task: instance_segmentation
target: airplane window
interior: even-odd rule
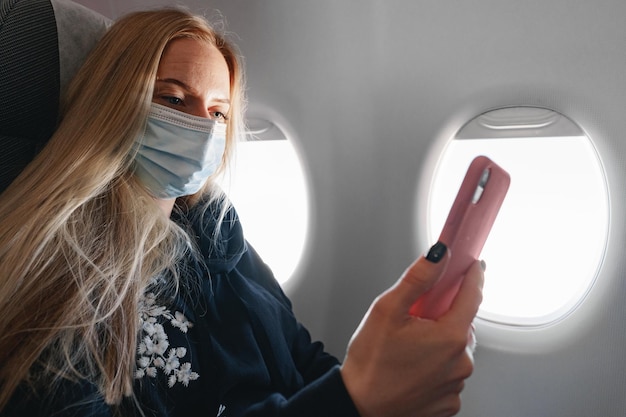
[[[534,326],[548,324],[564,317],[581,302],[594,281],[603,258],[609,228],[609,201],[604,171],[593,144],[581,128],[563,115],[547,109],[530,107],[512,107],[487,112],[468,122],[447,145],[437,165],[430,193],[428,212],[430,242],[435,241],[468,165],[475,156],[482,154],[489,157],[511,174],[511,186],[481,256],[487,263],[484,299],[478,317],[492,322],[518,326]]]
[[[247,239],[271,268],[280,284],[284,283],[291,277],[303,253],[308,221],[308,199],[307,188],[300,160],[292,143],[277,125],[267,120],[251,118],[248,120],[249,132],[247,140],[238,143],[234,162],[231,168],[219,182],[237,209]]]

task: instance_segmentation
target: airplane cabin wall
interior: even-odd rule
[[[625,306],[624,207],[626,104],[625,2],[618,0],[477,0],[472,2],[411,0],[330,0],[304,1],[186,0],[191,9],[213,15],[213,9],[221,10],[246,60],[251,113],[272,115],[291,132],[308,176],[311,199],[310,235],[306,253],[294,277],[286,286],[300,320],[340,358],[350,337],[373,298],[396,280],[412,259],[426,250],[424,223],[415,221],[418,204],[423,204],[433,165],[446,140],[467,121],[485,111],[504,106],[525,105],[549,107],[573,119],[591,136],[605,167],[611,199],[611,228],[605,261],[586,301],[562,324],[525,333],[514,329],[480,338],[489,331],[479,324],[479,347],[476,356],[476,371],[464,389],[462,416],[503,417],[529,416],[576,417],[626,415]],[[81,0],[79,2],[112,17],[143,6],[139,0]],[[520,259],[524,262],[549,255],[550,246],[560,242],[545,242],[537,235],[537,246],[526,248]],[[520,342],[519,346],[505,340],[508,336]],[[169,2],[148,2],[145,7]]]

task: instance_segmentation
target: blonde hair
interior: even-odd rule
[[[0,412],[20,383],[31,383],[36,387],[65,378],[73,379],[86,378],[98,386],[107,404],[116,404],[132,392],[138,329],[138,305],[146,287],[155,276],[167,274],[176,278],[176,264],[189,246],[185,232],[162,214],[150,196],[132,175],[133,141],[145,123],[153,92],[159,60],[169,42],[179,37],[188,37],[212,43],[223,53],[230,71],[231,90],[226,162],[243,123],[243,73],[236,50],[202,18],[177,8],[129,14],[116,22],[94,49],[73,81],[63,102],[63,116],[57,131],[43,150],[0,197],[0,365]],[[191,206],[223,197],[209,180],[203,190],[178,202]]]

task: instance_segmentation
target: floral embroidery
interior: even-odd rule
[[[137,369],[135,375],[137,379],[147,376],[152,378],[156,377],[159,369],[168,377],[168,387],[172,387],[178,382],[188,387],[189,382],[198,379],[199,375],[191,370],[191,364],[187,362],[181,364],[180,359],[184,358],[187,352],[185,347],[170,348],[167,335],[163,326],[157,319],[161,317],[169,321],[171,325],[185,334],[193,325],[181,312],[172,313],[164,307],[156,304],[156,296],[152,293],[147,293],[140,306],[140,315],[141,337],[138,349]]]

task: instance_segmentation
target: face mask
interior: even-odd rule
[[[155,197],[166,199],[194,194],[199,191],[206,181],[220,166],[225,149],[226,135],[226,124],[209,119],[190,115],[152,102],[145,130],[136,140],[137,154],[135,158],[135,173],[139,179]]]

